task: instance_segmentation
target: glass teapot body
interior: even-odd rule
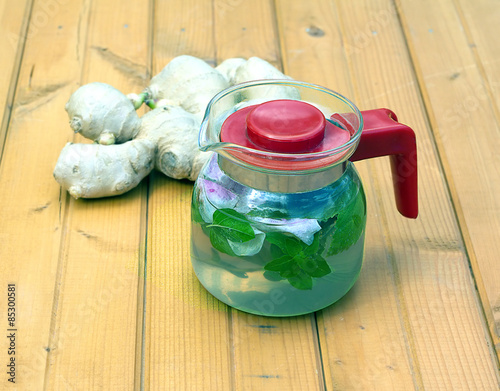
[[[339,178],[323,187],[307,191],[289,192],[277,192],[248,186],[234,180],[221,168],[230,164],[218,155],[214,155],[201,172],[193,190],[191,258],[194,270],[199,280],[210,293],[223,302],[237,309],[256,314],[272,316],[285,316],[305,314],[321,309],[335,302],[348,292],[358,277],[362,265],[366,219],[366,202],[360,179],[353,164],[348,162],[339,166]]]
[[[339,94],[320,86],[288,80],[267,80],[241,84],[223,91],[213,98],[207,109],[200,133],[199,143],[201,150],[215,152],[202,169],[194,185],[192,208],[191,261],[198,279],[209,292],[224,303],[246,312],[270,316],[301,315],[319,310],[337,301],[348,292],[358,278],[363,260],[366,219],[366,200],[359,176],[351,161],[391,154],[397,208],[407,217],[417,217],[415,136],[411,129],[398,123],[393,113],[385,109],[362,113],[348,100]]]

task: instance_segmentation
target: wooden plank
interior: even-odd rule
[[[190,204],[192,185],[186,182],[171,180],[158,173],[154,175],[150,191],[149,210],[148,216],[147,291],[145,371],[145,389],[157,390],[166,387],[170,389],[214,390],[231,389],[232,379],[231,375],[232,367],[230,363],[231,340],[226,306],[214,298],[202,288],[192,270],[190,259]]]
[[[15,8],[4,2],[0,7],[0,51],[2,55],[0,58],[0,68],[3,72],[0,76],[0,158],[1,159],[7,128],[9,124],[11,111],[15,92],[22,55],[28,30],[29,20],[32,5],[32,1],[25,0],[17,3]]]
[[[473,282],[469,273],[466,255],[460,241],[460,234],[452,212],[431,139],[402,34],[391,2],[364,2],[346,4],[339,2],[332,13],[338,16],[343,42],[332,43],[324,56],[317,56],[318,61],[332,57],[335,61],[319,67],[332,70],[332,89],[345,85],[344,75],[349,74],[353,92],[352,98],[363,108],[392,107],[402,120],[416,129],[419,142],[420,193],[421,213],[417,221],[404,220],[395,211],[387,163],[382,159],[366,163],[367,171],[362,170],[368,199],[381,200],[381,205],[369,219],[368,234],[372,228],[379,235],[375,243],[367,242],[366,254],[369,256],[383,250],[376,258],[387,260],[399,316],[386,322],[400,322],[403,334],[395,340],[385,326],[371,328],[379,332],[380,342],[386,349],[376,351],[376,355],[365,361],[359,361],[361,366],[351,365],[347,368],[339,368],[338,358],[341,354],[356,362],[355,356],[365,354],[365,345],[354,355],[345,350],[353,348],[327,337],[347,321],[357,340],[363,341],[367,336],[356,330],[356,324],[367,327],[356,318],[360,316],[346,305],[347,315],[325,318],[325,332],[320,342],[326,343],[327,355],[325,366],[329,366],[334,384],[337,379],[351,382],[342,384],[363,389],[368,385],[382,389],[398,389],[398,383],[387,372],[392,370],[394,362],[406,372],[409,365],[413,381],[415,388],[459,388],[466,384],[472,387],[495,387],[495,369],[491,359],[480,314],[477,309]],[[299,56],[288,72],[296,78],[308,73],[309,65],[300,66]],[[302,19],[316,24],[329,7],[326,3],[310,19],[302,12]],[[380,280],[369,283],[371,291],[380,283],[380,293],[386,289]],[[321,43],[310,43],[308,47],[315,46],[316,53],[322,53]],[[346,52],[339,58],[334,57],[342,46]],[[366,369],[366,362],[369,369],[359,381],[361,368]],[[315,26],[325,30],[334,22]],[[293,48],[296,37],[289,40]],[[335,307],[331,314],[340,314]],[[406,358],[399,353],[406,351]],[[390,340],[392,345],[383,344]]]
[[[85,200],[70,200],[67,206],[56,293],[54,300],[53,316],[46,373],[46,388],[51,390],[82,389],[128,389],[139,388],[140,380],[142,331],[142,293],[144,280],[141,276],[143,268],[146,226],[146,202],[147,188],[145,184],[124,195],[107,199]],[[83,75],[72,86],[74,91],[80,83],[101,81],[112,85],[125,93],[142,90],[148,75],[148,37],[149,9],[141,3],[130,1],[94,1],[91,5],[83,4],[76,11],[81,13],[80,25],[88,25],[88,34],[82,31],[78,43],[82,52],[79,58],[79,70]],[[66,125],[67,117],[62,104],[52,116]],[[90,142],[77,134],[75,142]],[[67,124],[64,131],[71,134]],[[64,98],[69,99],[70,91]]]
[[[159,173],[154,173],[150,181],[148,213],[147,269],[144,389],[207,390],[224,390],[232,388],[231,338],[227,307],[215,299],[201,287],[194,274],[190,260],[190,204],[192,183],[170,179]],[[214,63],[215,53],[213,37],[213,6],[209,2],[187,1],[157,1],[155,7],[153,61],[153,74],[158,73],[173,57],[183,54],[192,55]]]
[[[26,42],[15,95],[15,99],[0,168],[0,222],[0,258],[2,265],[0,283],[3,291],[8,283],[16,283],[16,388],[21,389],[43,389],[47,355],[50,350],[49,339],[54,295],[58,274],[59,252],[64,229],[63,221],[65,216],[66,200],[52,177],[52,171],[62,145],[73,136],[68,132],[66,119],[58,121],[64,113],[63,108],[70,90],[79,77],[78,48],[78,34],[85,31],[85,24],[78,31],[79,18],[85,17],[85,12],[80,13],[80,2],[74,2],[72,6],[52,8],[51,14],[38,3],[34,4]],[[3,352],[7,351],[4,338],[0,343]]]
[[[411,124],[418,134],[421,214],[416,221],[403,220],[394,209],[390,177],[379,173],[388,168],[382,160],[374,161],[370,170],[373,186],[381,201],[380,226],[387,234],[388,258],[394,271],[396,291],[408,342],[409,354],[421,374],[421,382],[424,388],[479,388],[494,389],[497,385],[497,369],[492,358],[482,312],[478,309],[476,291],[459,231],[442,176],[432,136],[425,117],[425,113],[397,15],[391,1],[361,2],[349,7],[339,1],[338,5],[344,41],[349,50],[348,57],[352,77],[356,84],[355,97],[361,107],[392,107],[403,122]],[[433,52],[433,58],[439,58],[438,52],[448,61],[456,47],[448,46]],[[410,9],[405,8],[404,15],[412,15],[425,8],[420,4]],[[431,47],[425,46],[426,57],[421,62],[431,63],[428,58]]]
[[[252,2],[241,0],[214,0],[214,32],[218,64],[228,58],[235,57],[247,58],[257,56],[268,61],[280,69],[282,64],[278,38],[274,7],[272,2],[268,0],[260,0]]]
[[[496,168],[500,164],[498,135],[500,128],[500,48],[494,38],[500,11],[497,3],[482,0],[473,4],[458,1],[459,9],[455,8],[457,2],[447,1],[418,12],[407,18],[405,26],[416,30],[410,42],[416,59],[422,62],[423,50],[427,51],[427,45],[440,55],[420,65],[419,70],[425,85],[426,103],[432,106],[432,116],[440,141],[439,147],[443,157],[446,173],[452,180],[452,194],[457,206],[457,213],[461,224],[476,281],[497,353],[500,358],[500,266],[497,261],[500,245],[497,239],[500,231],[500,202],[498,195],[500,188],[500,174]],[[444,55],[443,49],[451,46],[458,48],[450,55]],[[437,19],[431,11],[443,12],[447,17]],[[404,10],[408,4],[402,3]]]
[[[312,315],[283,319],[250,315],[231,309],[232,321],[235,388],[243,390],[314,390],[323,389],[323,377],[320,354],[317,341],[316,318]],[[257,56],[266,60],[281,68],[281,56],[273,1],[266,0],[253,2],[220,0],[215,2],[215,32],[218,62],[231,57],[241,57],[246,58]]]
[[[376,199],[369,190],[367,198],[368,212],[364,267],[358,281],[352,290],[342,300],[321,312],[318,317],[318,327],[327,389],[412,389],[414,385],[413,371],[418,378],[418,368],[413,367],[412,361],[407,352],[405,329],[400,320],[399,304],[394,284],[394,272],[387,260],[386,246],[378,217],[381,212]],[[283,39],[282,48],[285,58],[285,70],[294,78],[329,87],[349,97],[353,97],[355,84],[351,78],[341,32],[338,27],[340,23],[337,6],[329,0],[311,3],[301,2],[290,8],[286,1],[278,2],[278,16]],[[367,162],[359,162],[357,166],[368,190],[371,185],[367,179],[371,177]]]
[[[477,70],[481,73],[485,90],[485,94],[477,94],[478,98],[484,100],[484,95],[487,95],[488,99],[494,103],[493,107],[498,122],[500,118],[500,47],[496,42],[497,24],[500,17],[500,8],[495,0],[478,0],[473,3],[461,0],[455,1],[454,2],[458,16],[467,38],[468,45],[471,49],[476,61]]]
[[[283,318],[274,318],[250,315],[232,309],[233,319],[232,328],[233,332],[235,389],[248,390],[317,390],[324,389],[321,362],[317,341],[316,330],[316,318],[312,315]]]

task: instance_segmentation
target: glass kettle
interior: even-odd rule
[[[361,181],[352,161],[390,155],[396,203],[401,215],[414,219],[418,215],[416,140],[412,129],[398,122],[394,113],[385,108],[360,112],[353,103],[341,95],[321,86],[291,80],[264,80],[237,85],[218,93],[208,105],[199,136],[200,150],[215,152],[202,169],[194,186],[192,200],[191,257],[193,268],[200,282],[216,298],[233,307],[249,313],[270,316],[288,316],[306,314],[327,307],[345,295],[358,278],[363,262],[366,219],[366,201]]]

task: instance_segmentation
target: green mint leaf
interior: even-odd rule
[[[290,256],[286,255],[281,256],[281,257],[274,259],[266,264],[264,267],[264,270],[269,271],[273,271],[278,272],[285,271],[293,267],[293,260]]]
[[[286,246],[286,243],[288,236],[282,233],[274,232],[269,232],[267,233],[266,234],[266,240],[270,243],[275,245],[281,249],[283,249],[283,252],[285,252],[284,250]]]
[[[312,277],[303,272],[300,273],[292,277],[288,278],[289,283],[294,287],[301,290],[311,290],[313,285]]]
[[[237,255],[228,242],[237,243],[242,243],[250,241],[256,237],[254,230],[244,215],[232,209],[225,208],[216,210],[213,215],[213,223],[204,226],[205,230],[208,230],[210,241],[213,247],[220,252],[233,256]]]
[[[286,234],[275,232],[271,232],[266,234],[266,240],[280,249],[282,253],[287,254],[293,256],[297,254],[303,250],[307,245],[301,241],[293,237]]]
[[[213,215],[213,223],[206,226],[215,234],[233,242],[237,242],[242,243],[255,238],[254,230],[244,215],[232,209],[227,208],[216,210]]]
[[[279,273],[280,278],[286,278],[291,285],[297,289],[306,290],[312,289],[313,283],[313,278],[318,278],[323,277],[332,272],[328,264],[320,255],[320,244],[321,230],[314,237],[313,243],[309,246],[300,240],[286,234],[274,232],[266,234],[266,240],[271,243],[271,252],[272,260],[264,266],[265,271]]]
[[[329,242],[336,228],[337,215],[320,222],[321,229],[318,234],[319,234],[319,245],[318,254],[323,254],[323,253],[330,242]]]
[[[326,275],[332,272],[331,268],[326,261],[321,256],[316,254],[312,256],[305,256],[304,254],[300,254],[296,258],[297,262],[302,270],[312,277],[318,278]]]
[[[362,193],[359,193],[357,197],[338,214],[335,226],[336,226],[327,255],[329,256],[337,254],[347,250],[358,241],[365,227],[366,215],[364,197]]]
[[[323,277],[331,273],[332,271],[326,260],[319,256],[315,260],[317,267],[315,270],[310,273],[311,277],[318,278]]]
[[[282,249],[278,246],[274,244],[272,244],[270,248],[271,257],[273,260],[279,258],[285,254]],[[266,240],[268,236],[266,233]]]
[[[313,256],[317,254],[320,247],[320,235],[317,233],[314,237],[312,244],[308,246],[303,245],[301,251],[301,253],[305,256]]]
[[[303,272],[303,271],[297,262],[292,261],[287,269],[281,271],[280,274],[283,278],[289,279],[294,277]]]
[[[284,278],[280,276],[281,275],[277,272],[271,271],[265,271],[263,275],[267,280],[272,281],[274,282],[283,280]]]
[[[236,255],[229,244],[227,238],[223,236],[218,234],[215,230],[210,230],[209,233],[210,241],[213,247],[217,250],[221,252],[229,255],[234,256]]]
[[[195,207],[195,202],[192,202],[191,213],[191,217],[193,221],[193,222],[200,223],[204,223],[204,222],[199,209],[198,207]]]

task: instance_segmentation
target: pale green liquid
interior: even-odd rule
[[[343,176],[333,183],[321,189],[303,193],[274,193],[257,190],[246,187],[228,177],[219,169],[216,158],[212,158],[200,175],[193,191],[191,257],[193,268],[199,280],[208,291],[219,300],[237,309],[254,314],[273,316],[284,316],[299,315],[319,310],[328,306],[337,301],[346,294],[356,281],[362,266],[364,247],[364,230],[366,214],[364,195],[359,179],[353,165],[349,163]],[[316,219],[322,226],[319,237],[321,251],[320,255],[329,265],[331,272],[321,277],[312,277],[312,289],[300,289],[292,285],[290,281],[281,278],[279,272],[264,271],[264,266],[276,258],[276,254],[271,254],[272,245],[266,239],[256,254],[251,256],[232,256],[213,247],[207,232],[210,218],[206,216],[215,213],[205,210],[205,217],[199,213],[203,210],[200,195],[214,195],[219,190],[219,198],[213,197],[212,209],[231,208],[236,205],[247,207],[242,213],[272,219]],[[357,213],[358,223],[363,229],[352,231],[354,243],[343,251],[334,255],[329,255],[332,243],[335,239],[336,224],[346,224],[335,220],[343,213]],[[348,246],[347,242],[337,242],[335,248]],[[354,205],[361,205],[362,210],[352,211]],[[340,240],[345,240],[349,232],[344,233]],[[231,194],[227,194],[219,188],[227,189]]]
[[[191,257],[194,270],[199,280],[210,293],[223,302],[237,309],[254,314],[270,316],[284,316],[299,315],[319,310],[328,306],[337,301],[347,293],[357,279],[362,265],[364,246],[364,231],[356,243],[344,252],[328,257],[324,257],[333,272],[323,277],[314,279],[313,288],[309,290],[301,290],[294,287],[285,279],[276,281],[271,281],[265,277],[273,272],[266,272],[263,268],[265,263],[271,259],[269,252],[269,245],[265,244],[259,253],[250,257],[236,257],[221,253],[213,248],[208,237],[202,230],[199,224],[193,222],[192,229],[192,242]]]

